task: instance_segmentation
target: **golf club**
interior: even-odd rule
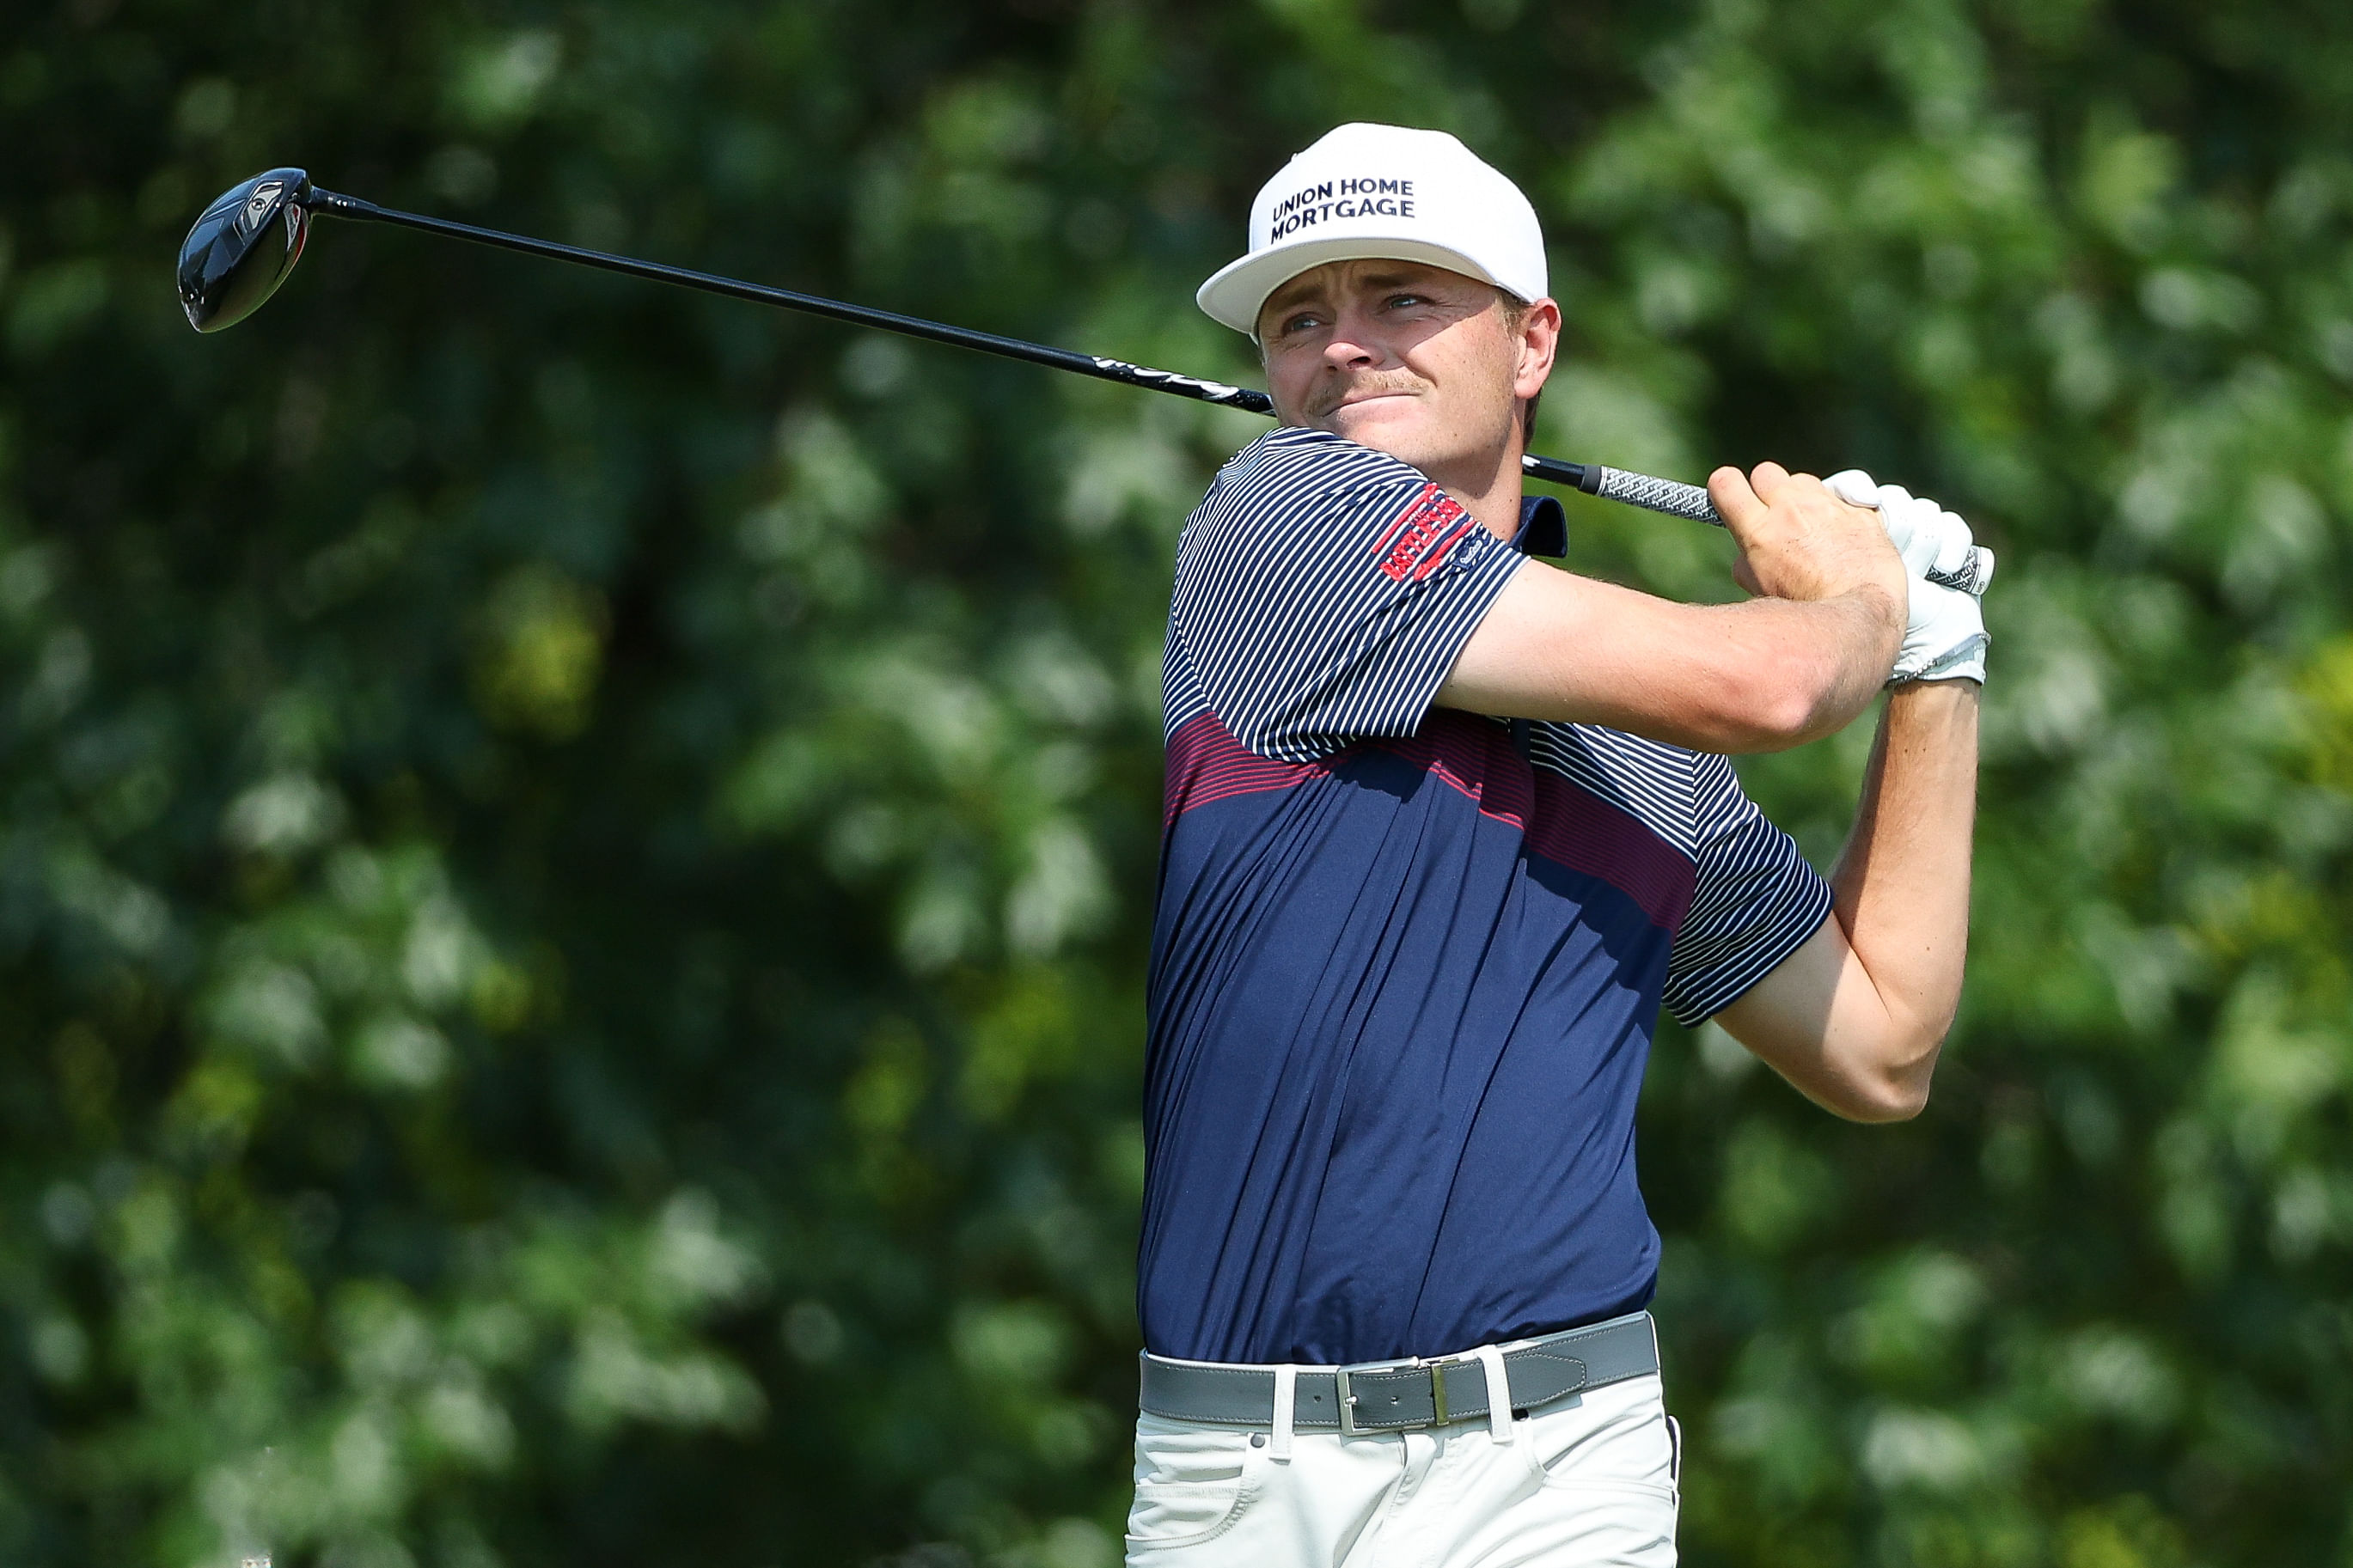
[[[1262,415],[1273,413],[1271,399],[1262,392],[766,286],[393,209],[315,186],[302,169],[283,166],[261,174],[226,192],[201,214],[179,250],[177,294],[192,325],[201,333],[224,330],[257,311],[286,279],[301,254],[314,214],[383,223],[823,317]],[[1608,500],[1720,526],[1723,521],[1702,487],[1609,468],[1530,455],[1521,459],[1526,475]],[[1930,575],[1945,585],[1979,591],[1990,574],[1989,555],[1975,548],[1957,573]]]

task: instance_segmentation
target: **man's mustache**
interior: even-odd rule
[[[1418,377],[1391,374],[1370,376],[1331,386],[1316,401],[1313,412],[1319,416],[1333,412],[1348,402],[1392,394],[1419,395],[1428,384]]]

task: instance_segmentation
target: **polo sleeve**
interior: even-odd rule
[[[1804,858],[1791,837],[1769,822],[1742,789],[1729,762],[1719,755],[1699,757],[1695,782],[1700,830],[1694,899],[1671,948],[1663,1001],[1678,1022],[1694,1026],[1725,1009],[1762,979],[1816,931],[1831,907],[1830,887]]]
[[[1524,559],[1419,471],[1391,458],[1321,432],[1278,432],[1235,459],[1188,522],[1178,556],[1170,628],[1219,721],[1250,751],[1279,761],[1311,761],[1361,739],[1409,736],[1418,729],[1464,643]]]

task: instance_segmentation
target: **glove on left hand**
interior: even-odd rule
[[[1992,575],[1992,552],[1976,548],[1966,521],[1927,498],[1915,498],[1900,486],[1880,486],[1860,469],[1831,475],[1825,486],[1852,505],[1874,507],[1904,560],[1909,578],[1907,627],[1888,683],[1964,679],[1983,682],[1988,638],[1978,599]]]

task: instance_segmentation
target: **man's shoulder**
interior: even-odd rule
[[[1356,492],[1417,489],[1428,481],[1420,472],[1394,456],[1320,429],[1282,426],[1253,441],[1222,466],[1204,500],[1203,510],[1231,505],[1304,504]]]

